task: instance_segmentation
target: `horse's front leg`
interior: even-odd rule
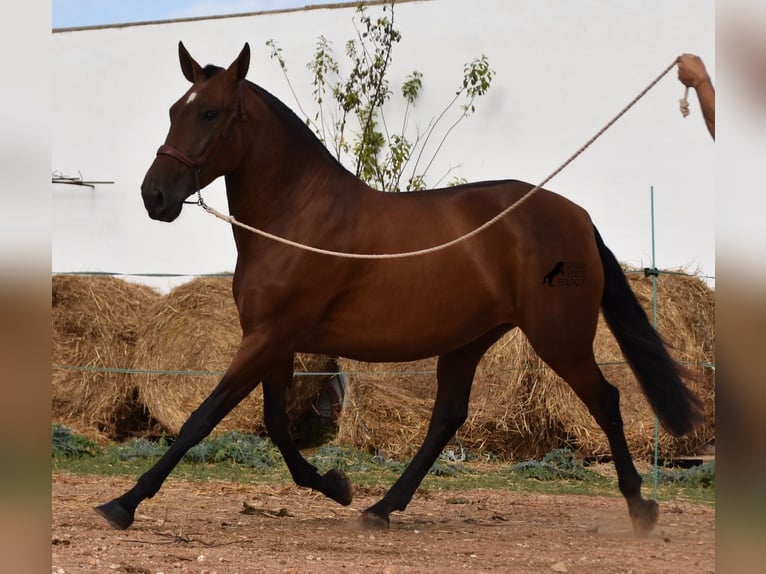
[[[153,497],[160,488],[163,482],[189,449],[203,440],[227,414],[256,387],[269,360],[266,355],[264,341],[257,337],[245,337],[224,376],[213,391],[189,417],[180,430],[177,438],[154,466],[140,477],[134,487],[118,498],[99,506],[95,510],[115,528],[126,529],[132,524],[137,506],[145,499]]]
[[[409,503],[421,482],[429,471],[441,452],[467,417],[471,387],[478,362],[489,347],[511,327],[501,325],[465,347],[440,356],[437,365],[437,394],[426,436],[422,445],[401,476],[381,500],[364,511],[362,515],[363,525],[374,528],[387,528],[390,523],[390,513],[396,510],[403,511]]]
[[[467,415],[472,378],[472,374],[454,380],[454,384],[446,384],[443,378],[439,376],[437,395],[426,436],[420,448],[403,473],[383,498],[363,512],[362,517],[363,524],[370,528],[385,528],[389,526],[391,512],[396,510],[404,511],[420,484],[446,445],[464,421]],[[440,357],[438,372],[443,373],[443,358]]]
[[[263,379],[264,407],[264,421],[271,439],[279,449],[295,483],[300,486],[308,487],[318,491],[343,505],[349,505],[352,501],[352,484],[343,471],[332,469],[323,475],[319,475],[317,468],[306,461],[295,446],[290,433],[287,412],[286,392],[293,379],[293,356],[281,362]]]

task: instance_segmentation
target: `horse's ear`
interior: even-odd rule
[[[250,52],[249,43],[246,42],[242,50],[235,61],[230,65],[227,71],[234,71],[237,80],[243,80],[247,74],[249,68],[250,58]]]
[[[191,56],[184,46],[182,42],[179,41],[178,48],[180,65],[184,75],[189,82],[194,83],[200,76],[202,72],[202,68]]]

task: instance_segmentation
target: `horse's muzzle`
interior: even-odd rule
[[[183,205],[183,201],[177,201],[169,200],[169,197],[165,190],[160,186],[145,180],[141,187],[141,194],[145,207],[151,219],[167,222],[172,222],[180,215]]]

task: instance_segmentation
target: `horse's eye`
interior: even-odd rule
[[[212,121],[216,119],[218,115],[218,111],[216,110],[207,110],[202,113],[202,119],[206,121]]]

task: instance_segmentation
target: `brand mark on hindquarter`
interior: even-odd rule
[[[557,286],[562,287],[576,287],[584,285],[585,274],[587,265],[585,262],[571,261],[564,261],[563,260],[555,263],[551,270],[543,276],[542,284],[551,287]]]

